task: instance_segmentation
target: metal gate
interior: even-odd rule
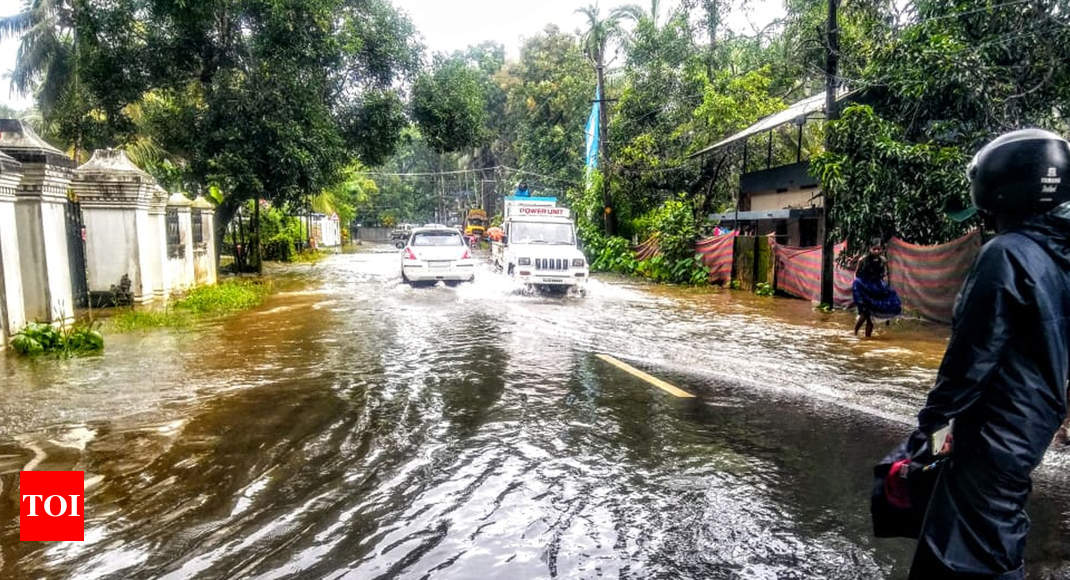
[[[65,207],[66,227],[70,277],[74,304],[75,308],[84,308],[88,306],[88,288],[85,255],[85,231],[80,204],[73,201],[68,201]]]

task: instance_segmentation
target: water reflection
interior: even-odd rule
[[[1,389],[0,485],[0,575],[7,577],[471,578],[494,577],[894,578],[903,575],[912,547],[909,541],[875,541],[868,534],[868,475],[872,462],[903,435],[939,360],[943,336],[923,327],[900,328],[875,341],[858,341],[845,334],[846,322],[797,303],[655,287],[621,281],[596,282],[585,301],[516,295],[507,281],[484,272],[478,284],[415,290],[397,283],[395,253],[340,255],[322,264],[279,272],[284,290],[261,309],[179,333],[153,333],[116,339],[102,358],[38,366],[5,359],[3,377],[19,381]],[[17,542],[17,471],[34,460],[43,469],[84,469],[89,479],[86,543],[45,545]],[[1048,477],[1038,482],[1029,557],[1033,574],[1069,574],[1070,498]],[[691,400],[675,400],[594,357],[598,352],[611,352],[700,396]]]

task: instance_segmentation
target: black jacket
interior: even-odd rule
[[[1040,462],[1067,413],[1067,387],[1070,339],[1070,203],[1046,215],[1036,217],[996,237],[983,248],[963,288],[955,310],[952,337],[934,387],[918,417],[920,430],[929,434],[955,418],[953,455],[936,484],[921,536],[938,559],[955,572],[996,575],[1021,568],[1029,523],[1024,508],[1031,486],[1030,474]]]

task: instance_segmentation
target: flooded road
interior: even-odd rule
[[[396,252],[364,251],[278,272],[279,293],[257,310],[182,330],[110,336],[106,353],[98,358],[31,362],[0,356],[0,573],[2,578],[756,578],[903,578],[914,545],[908,540],[874,540],[869,533],[868,497],[872,464],[908,432],[939,362],[946,337],[937,329],[905,324],[866,342],[850,336],[848,316],[814,313],[807,303],[717,291],[653,287],[626,280],[597,279],[584,299],[517,295],[506,280],[484,271],[471,286],[412,289],[399,284]],[[19,543],[17,473],[24,469],[84,469],[87,483],[85,543]],[[1028,565],[1033,578],[1070,578],[1070,459],[1053,451],[1036,475]],[[679,400],[599,359],[605,352],[696,395]]]

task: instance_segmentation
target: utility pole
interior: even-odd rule
[[[614,227],[615,217],[613,211],[610,190],[611,170],[607,151],[608,119],[608,101],[605,91],[603,55],[599,54],[596,66],[597,76],[597,93],[599,97],[599,150],[600,168],[602,172],[603,180],[602,186],[603,192],[604,215],[605,231],[607,235],[612,235],[616,232]]]
[[[839,0],[827,0],[828,4],[826,54],[826,126],[840,117],[837,105],[837,83],[839,48],[837,10]],[[834,225],[831,216],[834,202],[826,189],[822,194],[824,233],[822,257],[821,302],[830,306],[834,304],[834,241],[831,236],[831,231]],[[829,147],[829,132],[826,127],[826,151]]]

